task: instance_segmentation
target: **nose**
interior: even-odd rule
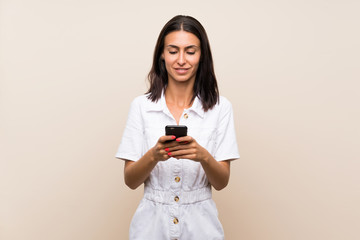
[[[185,55],[183,52],[179,52],[181,53],[178,55],[177,63],[181,66],[185,65],[186,62]]]

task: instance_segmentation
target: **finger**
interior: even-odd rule
[[[181,144],[179,142],[172,140],[168,141],[166,141],[163,145],[166,147],[173,147],[178,146]]]
[[[176,141],[180,143],[187,143],[185,142],[189,143],[195,140],[190,136],[186,136],[177,138],[176,137]]]
[[[171,156],[167,154],[169,153],[164,150],[162,150],[160,151],[158,157],[159,155],[159,160],[164,161],[168,160]]]
[[[182,149],[178,150],[173,150],[168,152],[171,153],[171,156],[177,158],[182,158],[182,156],[194,154],[196,153],[196,150],[192,149]]]
[[[154,156],[157,160],[162,161],[169,159],[169,157],[166,150],[165,152],[165,149],[161,148],[161,146],[157,146],[161,144],[156,144],[158,145],[154,148]]]
[[[166,143],[167,141],[171,141],[176,139],[176,137],[172,135],[165,135],[167,136],[163,136],[159,138],[158,142],[162,143]]]
[[[174,155],[174,158],[179,159],[186,159],[195,161],[199,162],[200,160],[197,159],[196,154],[188,154],[184,155],[180,155],[175,157]]]
[[[187,150],[193,148],[193,146],[191,144],[177,143],[178,144],[174,146],[170,146],[164,149],[167,152],[173,152],[181,150]]]

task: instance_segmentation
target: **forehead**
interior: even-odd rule
[[[192,45],[199,46],[200,46],[200,40],[193,34],[192,33],[181,30],[182,31],[176,31],[172,32],[167,35],[166,36],[164,42],[165,47],[169,45],[172,45],[180,47],[184,47]]]

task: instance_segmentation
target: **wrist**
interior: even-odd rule
[[[150,155],[148,156],[151,163],[152,163],[156,164],[158,161],[155,154],[155,151],[154,146],[153,149],[152,147],[148,153]]]
[[[204,155],[204,156],[201,160],[201,164],[205,165],[209,165],[210,162],[212,157],[210,153],[206,152],[208,153]]]
[[[213,157],[205,148],[201,147],[203,151],[203,152],[202,156],[203,155],[201,163],[205,165],[208,165],[212,163],[210,162],[214,159]]]

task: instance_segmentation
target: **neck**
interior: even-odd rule
[[[192,103],[193,91],[193,84],[185,84],[169,82],[169,83],[165,91],[165,97],[167,104],[170,104],[177,107],[185,109],[190,107]]]

